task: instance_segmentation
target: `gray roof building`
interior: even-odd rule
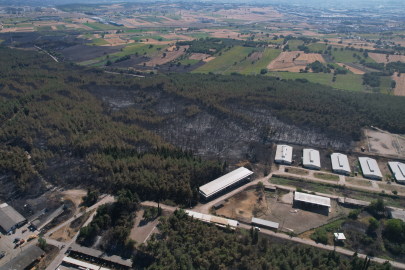
[[[33,245],[21,252],[20,254],[0,268],[0,270],[23,270],[29,266],[34,262],[41,256],[45,253],[44,252],[40,247]]]
[[[26,221],[26,219],[12,207],[5,203],[4,203],[0,205],[0,226],[7,232],[13,229],[20,224]]]

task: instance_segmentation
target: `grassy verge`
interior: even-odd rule
[[[371,187],[372,185],[373,184],[369,181],[364,180],[360,180],[352,178],[346,177],[345,181],[351,184],[362,186]]]
[[[287,168],[285,168],[285,172],[291,173],[293,174],[304,175],[308,175],[308,171],[302,169],[289,167]]]
[[[324,180],[333,181],[339,181],[339,176],[331,174],[319,173],[314,173],[314,177]]]

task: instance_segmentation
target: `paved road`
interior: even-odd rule
[[[295,237],[291,237],[283,233],[277,233],[273,231],[261,228],[260,233],[269,235],[283,239],[293,241],[299,243],[313,246],[319,248],[331,251],[335,249],[335,247],[333,246],[317,243],[311,240]],[[351,256],[355,253],[353,252],[336,246],[336,252],[350,256]],[[393,261],[389,261],[393,267],[401,269],[405,269],[405,264]],[[163,210],[172,211],[179,208],[164,205],[160,203],[160,206]],[[376,257],[369,257],[373,262],[383,263],[388,260]],[[148,201],[144,201],[146,202],[142,202],[142,205],[148,206],[152,206],[157,207],[157,203]],[[240,223],[239,227],[249,230],[253,226]],[[367,256],[363,254],[358,254],[359,257],[365,258]],[[224,199],[223,197],[230,195],[228,194],[225,195],[220,198]],[[210,214],[207,212],[203,212],[201,213]],[[256,181],[260,181],[259,179]],[[196,211],[195,209],[192,210]]]
[[[74,220],[84,214],[82,212],[74,217],[56,227],[45,235],[46,241],[51,244],[61,247],[61,245],[65,245],[65,247],[61,249],[59,253],[55,258],[48,266],[45,270],[54,270],[61,264],[66,252],[71,244],[74,243],[79,235],[80,231],[76,233],[76,234],[70,241],[66,242],[61,242],[48,238],[51,233],[68,224]],[[98,207],[103,204],[114,201],[114,197],[110,195],[105,195],[102,200],[85,210],[87,212],[97,208]],[[83,226],[87,226],[92,220],[94,216],[97,212],[95,211],[88,219],[84,224]]]

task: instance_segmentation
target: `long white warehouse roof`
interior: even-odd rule
[[[215,216],[209,215],[204,214],[188,210],[185,210],[185,213],[194,218],[209,223],[214,223],[222,225],[229,225],[232,227],[236,227],[239,225],[238,221]]]
[[[388,162],[388,164],[393,174],[393,175],[397,181],[405,181],[405,164],[398,162]]]
[[[332,167],[333,171],[338,170],[344,171],[348,173],[351,173],[351,171],[348,159],[346,155],[339,153],[332,153],[331,156]]]
[[[253,172],[243,167],[241,167],[223,176],[204,185],[200,187],[200,193],[202,193],[205,197],[209,197],[216,193],[237,182],[253,174]]]
[[[291,146],[285,145],[277,145],[275,160],[280,161],[286,161],[291,163],[292,161],[292,155],[293,149]]]
[[[278,229],[279,225],[279,223],[269,221],[252,217],[251,223],[256,224],[264,226],[273,228]]]
[[[309,203],[314,204],[331,207],[330,198],[320,196],[304,193],[299,192],[295,192],[294,200],[295,198],[295,200]]]
[[[319,151],[312,149],[303,149],[303,165],[306,166],[313,166],[319,168],[320,168],[320,156]]]
[[[363,176],[370,177],[375,177],[382,178],[382,175],[378,165],[375,159],[373,159],[366,157],[358,157],[359,161],[363,174]]]

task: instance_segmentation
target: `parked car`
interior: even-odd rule
[[[260,228],[259,227],[255,227],[255,230],[260,231]]]
[[[4,251],[0,253],[0,259],[4,257],[5,256],[5,252]]]

